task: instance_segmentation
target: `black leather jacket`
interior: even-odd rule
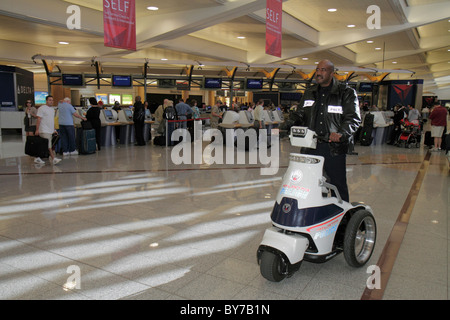
[[[339,143],[330,142],[330,147],[332,154],[342,154],[348,152],[349,144],[353,144],[353,135],[360,125],[361,121],[358,98],[355,90],[347,85],[333,78],[332,87],[328,96],[327,107],[325,111],[325,116],[328,133],[335,132],[342,134],[342,136]],[[318,93],[318,85],[316,84],[307,89],[304,94],[297,109],[298,114],[301,119],[301,125],[306,126],[311,129],[314,128],[315,118],[316,113],[315,106]],[[328,137],[320,137],[319,140],[328,141]]]

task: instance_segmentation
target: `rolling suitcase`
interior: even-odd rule
[[[43,138],[39,136],[27,136],[25,147],[25,154],[26,154],[33,157],[48,158],[49,156],[48,143],[48,139]]]
[[[372,133],[373,129],[374,115],[370,113],[367,113],[364,119],[364,122],[363,127],[360,134],[360,142],[361,146],[370,146],[373,140]]]
[[[79,133],[80,140],[79,141],[79,153],[82,154],[91,154],[96,152],[96,133],[94,129],[86,130],[81,129]]]

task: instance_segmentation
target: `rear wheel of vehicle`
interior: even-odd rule
[[[274,282],[278,282],[284,279],[286,275],[284,271],[286,267],[285,264],[279,255],[273,253],[268,251],[263,251],[261,256],[260,269],[262,276],[268,280]]]
[[[344,255],[348,264],[354,267],[363,267],[370,258],[374,250],[376,239],[376,223],[372,214],[366,210],[356,211],[350,219],[346,228],[344,239]]]

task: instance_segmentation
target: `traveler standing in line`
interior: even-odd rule
[[[46,104],[39,107],[37,113],[37,117],[36,130],[35,135],[43,138],[48,140],[48,146],[51,163],[55,165],[59,163],[61,159],[55,157],[55,154],[52,148],[52,135],[55,131],[55,125],[54,121],[55,115],[55,110],[53,107],[53,96],[50,95],[46,97]],[[34,162],[39,164],[43,164],[45,163],[41,158],[37,157]]]
[[[360,113],[356,91],[344,83],[340,83],[333,75],[335,71],[334,64],[328,60],[321,60],[316,69],[316,83],[306,90],[301,100],[297,111],[303,125],[316,132],[317,138],[317,145],[316,149],[304,148],[303,152],[309,154],[322,156],[325,158],[324,165],[324,171],[329,183],[336,186],[342,199],[349,202],[349,194],[346,175],[346,155],[350,146],[353,142],[353,135],[358,128],[361,122]]]
[[[27,100],[26,103],[26,109],[25,111],[27,120],[25,126],[26,137],[27,136],[34,136],[35,130],[36,132],[37,114],[37,110],[35,106],[33,105],[31,100]]]
[[[178,120],[187,120],[188,118],[188,116],[192,115],[192,111],[191,107],[187,104],[185,103],[183,99],[179,99],[179,103],[175,105],[175,108],[178,116]],[[181,122],[179,127],[185,129],[187,128],[187,123],[188,122],[184,121],[182,122]]]
[[[220,119],[222,119],[222,116],[220,112],[220,108],[221,104],[222,104],[220,100],[217,100],[216,104],[211,108],[211,115],[210,120],[211,128],[218,128],[219,120]]]
[[[67,97],[58,103],[59,119],[59,125],[61,141],[61,148],[64,156],[73,155],[77,155],[78,151],[76,150],[76,146],[75,129],[73,121],[73,116],[74,116],[82,120],[86,121],[87,119],[78,114],[72,104],[70,98]]]
[[[145,108],[142,102],[141,103],[141,98],[140,96],[136,96],[135,101],[133,108],[134,110],[133,114],[133,118],[135,134],[135,145],[139,146],[143,146],[146,144],[144,138],[143,133],[145,121]]]
[[[164,99],[163,104],[158,107],[155,112],[154,117],[155,115],[155,120],[154,127],[155,127],[158,134],[164,134],[165,130],[164,119],[163,114],[164,116],[164,111],[168,104],[169,100],[170,99]]]
[[[264,107],[263,109],[264,101],[265,100],[260,99],[257,103],[255,108],[253,112],[254,118],[254,125],[257,130],[265,128],[263,117]]]
[[[448,113],[445,107],[441,106],[438,102],[435,102],[429,117],[431,121],[431,135],[434,140],[434,146],[430,151],[436,151],[441,150],[442,137],[444,133],[447,122],[447,115]]]
[[[200,111],[197,105],[197,100],[193,99],[191,101],[191,106],[194,122],[195,120],[200,118]]]
[[[97,100],[93,97],[92,97],[88,99],[91,105],[91,106],[86,113],[86,118],[91,124],[96,133],[96,137],[97,149],[99,152],[101,149],[101,125],[100,114],[101,110],[99,106],[98,105]]]

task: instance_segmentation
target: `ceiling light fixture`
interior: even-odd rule
[[[162,61],[167,61],[169,59],[165,58],[161,58]]]
[[[382,48],[379,47],[375,48],[375,50],[382,50],[380,49]]]
[[[159,8],[155,6],[149,6],[148,5],[147,10],[151,11],[155,11],[159,10]]]
[[[64,45],[68,45],[69,43],[70,42],[61,41],[57,43]]]
[[[243,36],[238,36],[237,39],[244,39],[247,37]]]
[[[352,24],[347,25],[348,28],[353,28],[357,26],[353,24]]]
[[[328,12],[335,12],[338,10],[335,8],[330,8],[329,7]]]
[[[367,43],[371,44],[371,43],[375,42],[372,40],[368,40]]]

